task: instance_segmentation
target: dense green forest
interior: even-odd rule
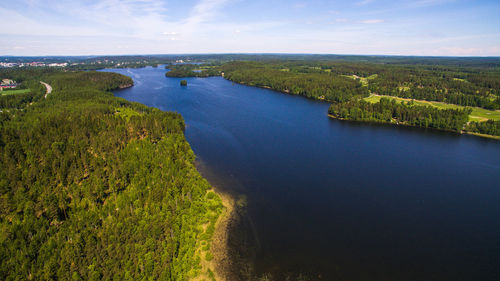
[[[216,220],[222,209],[221,200],[196,170],[194,164],[195,157],[184,137],[184,122],[179,114],[161,111],[115,97],[108,90],[131,85],[132,79],[118,74],[94,72],[65,72],[38,70],[28,73],[23,70],[1,70],[2,77],[7,76],[22,82],[33,90],[27,95],[12,97],[1,97],[0,136],[0,280],[186,280],[203,273],[200,261],[203,257],[197,249],[210,242]],[[53,92],[46,98],[38,80],[52,84]]]
[[[484,134],[496,136],[500,136],[500,122],[491,120],[484,122],[468,122],[468,116],[472,110],[468,109],[440,109],[429,106],[416,105],[412,102],[399,102],[393,99],[385,98],[381,98],[379,102],[375,103],[371,103],[363,100],[353,100],[342,103],[332,103],[328,111],[330,116],[338,119],[347,120],[377,122],[413,126],[459,132],[467,132]]]
[[[467,126],[467,130],[470,132],[489,135],[500,136],[500,121],[499,121],[487,120],[489,121],[481,122],[472,122]]]
[[[168,77],[204,77],[217,76],[221,75],[220,70],[216,68],[211,67],[207,67],[206,65],[202,66],[194,64],[168,64],[165,68],[170,70],[164,74]]]
[[[309,69],[278,67],[274,64],[269,64],[257,62],[231,62],[220,66],[225,78],[234,82],[252,86],[263,87],[267,87],[277,91],[304,96],[311,98],[329,101],[346,101],[355,96],[364,97],[369,95],[368,89],[358,82],[352,79],[322,71],[317,71]]]
[[[361,100],[355,100],[343,103],[335,103],[330,106],[329,110],[329,114],[336,118],[349,120],[362,121],[384,122],[402,124],[427,128],[433,128],[445,130],[456,131],[462,130],[467,122],[470,110],[461,110],[449,109],[443,110],[427,106],[422,106],[414,105],[410,102],[406,103],[400,103],[395,100],[391,100],[387,98],[383,98],[377,103],[371,103]]]
[[[381,94],[422,100],[437,101],[466,106],[474,106],[489,109],[500,109],[500,75],[489,73],[475,73],[447,72],[440,69],[433,70],[423,69],[407,69],[399,67],[391,67],[386,70],[379,72],[376,78],[369,82],[369,87],[371,92]]]

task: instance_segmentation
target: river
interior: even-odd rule
[[[107,69],[134,78],[135,86],[115,93],[119,97],[161,109],[181,113],[186,123],[186,137],[199,160],[201,173],[220,188],[246,197],[249,226],[245,230],[254,240],[251,245],[255,255],[253,266],[258,277],[270,272],[276,280],[304,278],[308,280],[500,280],[500,141],[423,129],[340,121],[327,118],[328,104],[263,89],[235,84],[220,77],[186,79],[189,85],[181,88],[180,79],[164,77],[165,68]]]

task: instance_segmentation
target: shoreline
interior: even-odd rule
[[[233,259],[231,255],[230,242],[230,236],[231,228],[237,220],[237,195],[228,190],[225,190],[219,186],[220,182],[210,176],[212,173],[197,156],[195,162],[196,169],[201,176],[210,184],[211,188],[206,192],[212,192],[216,194],[220,200],[222,207],[214,226],[214,232],[209,240],[208,247],[200,245],[197,251],[201,259],[200,265],[202,270],[199,275],[189,280],[195,281],[202,280],[233,281],[232,274],[234,267]],[[206,257],[208,253],[212,258],[207,261]]]
[[[498,140],[500,140],[500,136],[496,136],[492,135],[484,134],[472,132],[464,132],[464,134],[466,134],[479,137],[491,139]]]
[[[200,275],[195,280],[218,280],[226,281],[251,280],[254,276],[254,262],[256,247],[258,247],[258,239],[256,236],[254,226],[247,212],[247,208],[248,204],[247,199],[237,179],[231,178],[221,178],[199,158],[196,161],[196,166],[199,173],[209,182],[212,187],[209,191],[217,194],[221,201],[223,207],[216,221],[213,234],[210,240],[210,253],[214,258],[209,262],[203,259],[203,255],[207,252],[202,253],[202,262],[204,269]],[[210,276],[204,273],[207,272]]]
[[[214,232],[208,244],[208,250],[204,250],[201,244],[196,250],[200,255],[201,260],[200,264],[203,270],[199,275],[189,280],[205,280],[205,278],[220,281],[231,281],[232,264],[230,255],[231,251],[229,245],[229,238],[231,223],[236,220],[236,196],[230,194],[218,188],[209,181],[212,188],[206,192],[213,192],[220,198],[223,208],[217,219]],[[120,90],[133,87],[135,83],[133,83],[119,85],[116,90]],[[196,161],[195,164],[196,169],[203,178],[208,181],[208,179],[200,172],[200,162]],[[208,253],[209,253],[214,257],[208,261],[206,258]]]
[[[310,97],[303,95],[290,93],[290,90],[281,90],[273,89],[272,87],[266,86],[251,85],[241,82],[236,82],[225,77],[223,77],[224,79],[233,83],[234,83],[245,86],[252,87],[274,91],[274,92],[288,95],[302,97],[309,100],[314,101],[326,103],[331,103],[334,101],[319,97]]]
[[[214,191],[221,199],[222,204],[224,207],[216,223],[214,233],[212,238],[211,251],[214,257],[212,264],[209,268],[214,272],[216,280],[225,281],[230,281],[229,277],[231,274],[231,266],[230,251],[228,243],[230,231],[230,222],[234,219],[236,214],[235,209],[235,201],[232,196],[214,187]]]
[[[199,244],[196,249],[196,254],[200,259],[200,270],[197,275],[189,279],[191,281],[200,281],[204,280],[217,281],[232,281],[231,274],[231,265],[232,267],[229,245],[230,226],[235,217],[235,200],[228,194],[221,191],[215,187],[213,187],[206,192],[208,193],[213,192],[220,198],[223,208],[216,221],[213,234],[208,241],[204,241]],[[206,231],[207,224],[203,228]]]
[[[339,118],[327,113],[328,117],[339,120],[344,121],[364,122],[368,123],[379,124],[391,124],[399,126],[411,127],[416,128],[429,129],[444,132],[449,132],[456,133],[462,135],[469,135],[484,138],[496,140],[500,140],[500,136],[491,135],[472,132],[464,131],[458,131],[446,130],[435,128],[426,128],[408,124],[402,123],[398,123],[379,121],[352,120],[343,118]],[[223,76],[223,78],[234,83],[241,85],[258,88],[271,90],[275,92],[294,96],[298,96],[303,97],[310,100],[329,103],[334,102],[329,100],[318,98],[314,98],[301,95],[292,94],[288,91],[282,91],[274,89],[268,86],[249,85],[245,83],[239,82],[235,82]],[[424,101],[413,99],[408,99],[391,96],[372,94],[372,95],[376,96],[402,99],[408,101],[425,102],[430,104],[427,106],[432,106],[430,101]],[[441,102],[435,102],[440,104],[447,105],[447,103]]]
[[[500,140],[500,136],[489,135],[485,134],[478,133],[465,131],[458,131],[446,130],[435,128],[427,128],[408,124],[402,123],[397,123],[381,121],[361,120],[354,120],[342,118],[340,118],[328,113],[327,116],[330,118],[342,121],[356,122],[360,123],[381,124],[400,126],[407,127],[424,129],[433,130],[438,132],[442,132],[455,133],[458,135],[468,135],[491,139],[496,140]]]
[[[216,221],[213,234],[208,243],[208,248],[204,248],[207,244],[200,244],[196,250],[197,255],[200,259],[200,270],[198,275],[189,279],[191,281],[234,281],[253,280],[255,277],[254,266],[255,250],[253,246],[250,250],[250,245],[255,245],[255,230],[253,224],[246,214],[246,201],[245,197],[236,195],[229,191],[223,191],[220,187],[213,186],[207,191],[217,194],[221,200],[223,207]],[[212,258],[206,259],[208,253]]]

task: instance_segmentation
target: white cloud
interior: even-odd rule
[[[23,9],[0,8],[1,30],[4,40],[0,41],[0,54],[27,55],[65,55],[155,53],[246,52],[287,52],[420,55],[464,54],[471,55],[476,51],[478,55],[500,55],[498,31],[487,31],[492,35],[479,38],[460,38],[456,36],[470,37],[471,33],[459,34],[450,31],[444,27],[438,30],[442,35],[424,35],[418,30],[434,30],[415,18],[402,20],[388,16],[394,11],[380,11],[363,7],[356,8],[357,14],[325,7],[323,11],[312,14],[308,12],[292,18],[279,14],[266,21],[265,13],[241,11],[245,15],[240,17],[226,12],[225,7],[238,12],[236,5],[228,0],[199,0],[193,5],[181,8],[169,6],[171,2],[152,0],[75,0],[69,1],[47,0],[5,0],[9,2],[21,1]],[[451,0],[404,0],[397,7],[411,10],[410,5],[437,5]],[[361,6],[376,2],[357,0]],[[294,3],[308,3],[300,0],[295,0],[287,8],[292,8]],[[412,36],[400,30],[413,32]],[[310,5],[310,9],[323,9]],[[14,48],[21,46],[25,49]],[[315,24],[310,26],[304,23]]]
[[[229,0],[200,0],[194,7],[191,11],[189,16],[185,22],[189,25],[194,25],[206,22],[213,18],[221,7],[226,4]]]
[[[375,24],[382,23],[385,21],[381,19],[367,19],[369,20],[365,20],[359,21],[359,23],[368,24]]]

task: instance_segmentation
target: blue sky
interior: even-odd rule
[[[174,1],[146,0],[73,0],[69,1],[53,0],[2,0],[0,11],[0,55],[82,55],[212,53],[306,53],[457,56],[500,56],[500,1],[432,0],[404,0],[396,1],[374,0],[337,1],[227,0],[196,0]]]

